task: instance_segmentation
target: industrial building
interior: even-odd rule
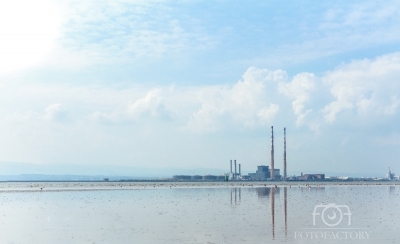
[[[274,154],[274,135],[273,126],[271,126],[271,135],[270,166],[262,165],[257,166],[257,169],[255,173],[251,173],[242,176],[241,171],[241,164],[237,164],[236,160],[230,160],[230,171],[224,175],[203,175],[205,176],[195,175],[192,176],[188,175],[174,175],[173,178],[175,180],[200,180],[217,181],[240,180],[272,180],[276,181],[281,180],[304,180],[308,181],[317,180],[325,180],[325,174],[305,174],[301,173],[301,176],[296,176],[288,177],[287,174],[286,142],[286,128],[284,128],[283,163],[283,175],[281,175],[280,169],[275,169]],[[395,179],[395,174],[390,172],[390,167],[387,174],[387,179],[391,180]]]
[[[301,180],[308,180],[306,181],[315,180],[325,180],[325,174],[305,174],[303,175],[302,173]]]
[[[232,164],[232,160],[230,160],[230,172],[226,174],[228,176],[229,180],[241,180],[241,164],[238,164],[238,168],[239,170],[237,173],[237,167],[236,160],[234,160],[234,171],[233,173]]]
[[[213,175],[203,175],[205,176],[197,175],[173,175],[172,179],[174,180],[181,181],[191,181],[189,180],[198,181],[206,180],[209,181],[224,181],[225,179],[225,175],[217,175],[219,176]]]
[[[174,174],[173,179],[180,180],[190,180],[191,178],[191,176],[189,175],[175,175]]]
[[[392,173],[390,169],[390,167],[388,168],[387,179],[390,180],[394,180],[395,178],[395,173]]]
[[[268,167],[270,166],[260,165],[262,166],[257,166],[257,170],[256,173],[249,173],[248,175],[250,179],[257,180],[271,180],[271,172],[272,170]],[[283,177],[280,174],[280,169],[274,169],[274,180],[279,180]]]
[[[284,152],[283,156],[284,160],[283,164],[284,168],[284,174],[282,178],[282,176],[279,169],[275,169],[274,158],[274,139],[273,126],[271,126],[271,151],[270,166],[267,166],[263,165],[257,166],[257,171],[254,173],[249,173],[247,177],[240,177],[252,180],[285,180],[287,177],[286,168],[287,164],[286,159],[286,128],[284,128]],[[235,174],[236,172],[236,159],[235,161]],[[241,176],[240,169],[240,164],[239,166],[239,172],[240,176]],[[232,171],[232,160],[231,162],[231,173]]]
[[[225,175],[220,175],[216,176],[217,178],[217,180],[221,181],[219,180],[225,181],[226,177],[225,179]]]
[[[217,176],[213,175],[205,175],[201,178],[204,180],[217,180]]]
[[[262,166],[257,166],[257,170],[256,173],[250,173],[248,174],[250,179],[261,180],[266,180],[270,178],[270,173],[269,166],[260,165]]]

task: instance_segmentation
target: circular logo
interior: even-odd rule
[[[343,216],[342,212],[339,207],[335,206],[326,206],[324,210],[323,210],[321,214],[322,220],[327,226],[337,226],[342,220]]]

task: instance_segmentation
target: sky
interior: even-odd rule
[[[278,1],[206,1],[122,0],[108,1],[70,0],[0,1],[0,162],[51,165],[64,174],[63,166],[99,167],[103,165],[155,169],[184,169],[194,171],[203,168],[229,172],[229,160],[234,159],[241,163],[243,172],[254,172],[257,165],[270,165],[270,132],[273,125],[275,138],[275,167],[283,168],[283,127],[287,129],[287,150],[288,174],[313,173],[384,176],[389,168],[400,173],[400,39],[400,4],[397,0],[381,3],[377,1],[297,1],[289,4]]]

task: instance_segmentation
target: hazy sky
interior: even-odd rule
[[[270,125],[275,127],[275,165],[282,168],[283,140],[283,127],[287,127],[288,173],[313,172],[339,172],[384,175],[389,167],[400,174],[400,1],[354,1],[296,1],[288,5],[278,1],[164,1],[136,0],[102,1],[68,0],[52,1],[9,0],[0,3],[0,161],[46,164],[118,165],[141,167],[229,168],[229,159],[237,159],[244,171],[254,171],[257,165],[270,163]]]

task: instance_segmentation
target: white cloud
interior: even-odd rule
[[[21,109],[13,111],[10,107],[5,115],[9,120],[22,121],[29,118],[44,119],[55,121],[82,120],[88,118],[109,123],[126,123],[135,122],[146,123],[152,121],[164,122],[169,121],[174,124],[176,129],[183,128],[190,131],[200,132],[215,131],[234,128],[251,130],[276,123],[292,124],[298,127],[306,126],[313,131],[318,131],[325,123],[329,126],[333,124],[344,124],[370,117],[392,117],[398,114],[400,103],[400,85],[398,79],[400,75],[400,52],[379,57],[373,60],[360,60],[342,65],[320,77],[314,74],[302,72],[290,79],[284,70],[273,71],[251,67],[243,74],[242,80],[230,85],[217,85],[184,87],[176,86],[167,87],[159,86],[152,87],[134,86],[122,89],[107,88],[96,86],[71,86],[42,84],[17,88],[18,84],[6,83],[0,95],[5,99],[15,97],[25,97],[24,102],[20,101],[19,106],[27,106],[27,103],[38,103],[37,108]],[[60,104],[68,104],[68,111]],[[59,103],[51,104],[56,99]],[[45,114],[41,114],[45,106]],[[43,97],[39,102],[36,98]]]
[[[261,108],[257,114],[258,119],[259,117],[259,122],[261,125],[265,125],[271,122],[276,114],[277,114],[279,110],[279,106],[276,104],[270,104],[269,107]]]
[[[79,64],[85,65],[87,64],[124,62],[128,60],[137,60],[141,58],[150,58],[157,59],[168,53],[180,53],[189,51],[209,49],[215,41],[197,21],[193,20],[187,15],[182,15],[163,1],[82,1],[69,0],[64,3],[68,19],[63,27],[63,36],[59,42],[60,46],[57,55],[66,55],[68,59],[76,60]]]
[[[323,111],[325,120],[330,123],[333,123],[341,112],[355,109],[358,114],[383,115],[394,115],[399,104],[400,88],[400,83],[397,77],[400,75],[400,52],[379,57],[374,60],[369,60],[353,61],[352,63],[340,66],[335,70],[328,73],[322,78],[335,99],[324,107]]]
[[[335,159],[326,147],[341,150],[355,149],[354,160],[370,152],[369,148],[381,146],[381,152],[389,152],[385,145],[394,146],[398,144],[399,101],[400,87],[400,54],[396,53],[371,60],[360,60],[345,64],[321,76],[303,72],[288,78],[286,71],[261,69],[250,67],[238,82],[224,85],[184,86],[147,86],[130,84],[125,86],[76,85],[72,86],[58,83],[38,83],[6,82],[0,90],[0,102],[7,105],[0,108],[0,131],[4,139],[1,145],[6,153],[3,158],[7,160],[45,162],[113,163],[147,165],[155,161],[158,165],[185,164],[200,164],[205,154],[210,166],[230,155],[243,155],[243,161],[250,154],[254,156],[255,164],[263,163],[265,146],[271,124],[277,129],[277,145],[282,138],[282,126],[288,129],[292,154],[298,162],[313,162],[318,166],[323,157],[327,166]],[[312,158],[316,150],[321,152],[319,158]],[[371,128],[370,133],[364,133],[363,128]],[[350,159],[340,158],[344,165]],[[368,154],[365,160],[372,160]],[[346,128],[355,128],[356,132]],[[382,127],[376,128],[377,122]],[[390,160],[388,155],[385,160]]]
[[[272,122],[279,109],[279,105],[275,103],[277,102],[277,85],[279,81],[286,78],[286,73],[281,70],[272,71],[250,67],[243,76],[243,80],[238,82],[231,87],[224,87],[216,86],[205,89],[200,89],[199,94],[199,98],[201,102],[201,109],[196,112],[192,115],[186,128],[196,131],[213,131],[228,126],[235,125],[252,128]]]
[[[61,122],[66,121],[68,117],[68,113],[66,109],[60,104],[56,103],[58,104],[52,104],[48,106],[45,110],[45,115],[44,117],[45,119],[57,122]]]
[[[120,105],[123,109],[115,109],[110,113],[97,111],[92,114],[91,117],[98,119],[102,121],[116,123],[149,119],[165,119],[170,117],[171,115],[170,111],[167,110],[165,106],[163,90],[159,88],[155,88],[147,92],[146,96],[139,98],[132,102],[127,102],[126,105]]]
[[[160,89],[156,89],[149,91],[146,95],[146,96],[136,101],[132,104],[129,106],[128,111],[133,117],[137,117],[145,113],[148,113],[148,115],[153,116],[161,116],[166,114],[164,102],[164,99],[162,95],[162,90]]]
[[[391,115],[395,114],[395,113],[398,108],[400,104],[400,100],[395,96],[391,96],[391,104],[388,105],[384,107],[383,112],[383,113],[387,115]]]
[[[57,103],[58,104],[51,104],[45,108],[44,112],[29,111],[21,112],[14,112],[10,114],[4,116],[4,120],[9,123],[14,124],[18,124],[31,123],[35,122],[40,123],[45,121],[58,122],[66,122],[69,118],[69,113],[61,104]]]
[[[374,1],[365,1],[362,3],[330,4],[326,5],[328,9],[322,8],[321,14],[317,14],[309,15],[311,18],[305,18],[300,21],[293,27],[294,33],[297,37],[296,42],[292,43],[281,39],[281,43],[271,48],[266,56],[254,58],[253,62],[263,63],[267,62],[273,65],[278,62],[283,65],[290,63],[300,63],[313,60],[321,60],[338,55],[343,59],[348,60],[354,57],[354,53],[361,51],[363,56],[372,57],[370,49],[376,50],[377,48],[386,53],[385,47],[396,46],[400,39],[400,30],[398,27],[400,23],[400,17],[399,13],[400,5],[398,1],[390,1],[384,4]],[[304,15],[309,14],[308,10]]]
[[[314,110],[311,108],[305,110],[306,103],[310,100],[311,93],[315,90],[316,86],[317,78],[314,74],[310,73],[300,73],[293,78],[291,82],[287,83],[280,82],[279,91],[287,96],[292,99],[292,108],[294,113],[297,117],[296,124],[299,126],[304,123],[305,116]]]

